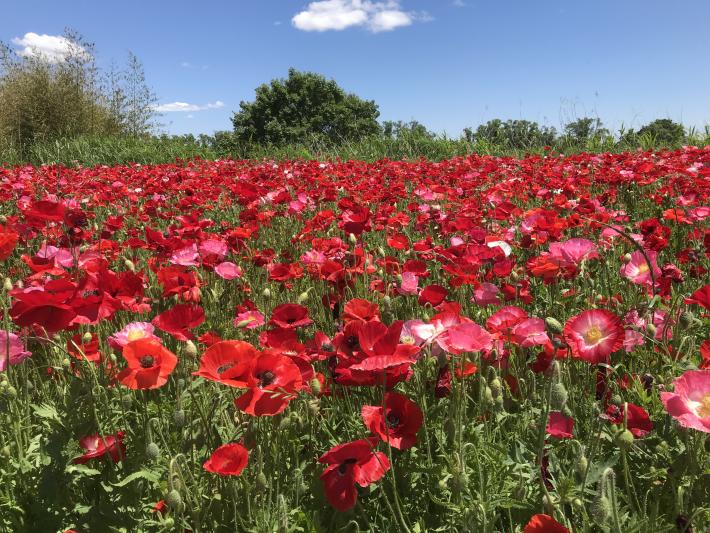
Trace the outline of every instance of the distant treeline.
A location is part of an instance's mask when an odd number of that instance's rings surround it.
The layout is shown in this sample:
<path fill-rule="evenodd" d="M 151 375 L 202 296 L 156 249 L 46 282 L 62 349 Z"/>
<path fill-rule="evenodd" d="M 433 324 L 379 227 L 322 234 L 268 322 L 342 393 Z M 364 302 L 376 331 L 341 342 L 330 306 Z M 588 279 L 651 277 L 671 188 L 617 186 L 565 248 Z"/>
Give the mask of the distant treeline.
<path fill-rule="evenodd" d="M 150 163 L 195 157 L 212 158 L 346 158 L 370 160 L 385 158 L 418 158 L 441 159 L 473 152 L 510 155 L 540 151 L 617 151 L 710 144 L 710 130 L 688 130 L 669 119 L 657 119 L 636 130 L 609 131 L 599 118 L 582 117 L 568 123 L 560 130 L 528 120 L 491 120 L 475 128 L 466 128 L 458 138 L 435 134 L 417 121 L 379 121 L 379 109 L 376 103 L 345 92 L 337 83 L 318 74 L 290 69 L 287 78 L 273 80 L 256 88 L 254 101 L 242 102 L 232 118 L 232 129 L 208 135 L 160 136 L 155 93 L 149 88 L 140 60 L 131 53 L 123 69 L 112 65 L 103 71 L 97 67 L 93 45 L 69 29 L 63 38 L 67 44 L 63 57 L 47 57 L 40 54 L 18 53 L 9 46 L 0 43 L 0 164 L 32 163 L 101 164 L 132 162 Z"/>

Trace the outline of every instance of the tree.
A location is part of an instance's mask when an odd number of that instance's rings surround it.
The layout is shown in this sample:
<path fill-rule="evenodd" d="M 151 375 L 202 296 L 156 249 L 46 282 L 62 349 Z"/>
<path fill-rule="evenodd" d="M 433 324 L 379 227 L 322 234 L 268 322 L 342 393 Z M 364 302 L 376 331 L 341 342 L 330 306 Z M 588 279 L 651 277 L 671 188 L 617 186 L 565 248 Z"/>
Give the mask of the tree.
<path fill-rule="evenodd" d="M 384 121 L 382 125 L 382 131 L 384 136 L 395 139 L 406 137 L 426 138 L 431 139 L 435 137 L 434 133 L 430 132 L 424 125 L 415 120 L 409 122 L 405 122 L 400 120 L 401 121 Z"/>
<path fill-rule="evenodd" d="M 676 123 L 669 119 L 657 119 L 642 127 L 635 135 L 638 137 L 648 136 L 655 144 L 665 146 L 677 146 L 683 143 L 686 137 L 684 127 L 680 124 Z"/>
<path fill-rule="evenodd" d="M 472 137 L 476 140 L 483 140 L 495 145 L 516 149 L 528 149 L 546 146 L 554 143 L 556 137 L 556 133 L 555 129 L 551 127 L 541 126 L 536 122 L 524 120 L 509 120 L 504 122 L 499 119 L 489 120 L 486 124 L 479 125 Z"/>
<path fill-rule="evenodd" d="M 600 118 L 583 117 L 569 123 L 564 126 L 564 132 L 565 136 L 568 140 L 578 144 L 583 144 L 594 138 L 605 137 L 610 135 L 608 129 L 604 128 Z"/>
<path fill-rule="evenodd" d="M 270 84 L 264 84 L 256 89 L 256 99 L 252 102 L 240 102 L 240 112 L 235 112 L 232 119 L 235 134 L 240 141 L 262 144 L 282 145 L 316 138 L 336 143 L 353 140 L 379 133 L 380 129 L 377 119 L 379 115 L 378 107 L 374 101 L 363 100 L 353 94 L 345 93 L 334 80 L 328 80 L 319 74 L 289 69 L 288 78 L 271 80 Z"/>

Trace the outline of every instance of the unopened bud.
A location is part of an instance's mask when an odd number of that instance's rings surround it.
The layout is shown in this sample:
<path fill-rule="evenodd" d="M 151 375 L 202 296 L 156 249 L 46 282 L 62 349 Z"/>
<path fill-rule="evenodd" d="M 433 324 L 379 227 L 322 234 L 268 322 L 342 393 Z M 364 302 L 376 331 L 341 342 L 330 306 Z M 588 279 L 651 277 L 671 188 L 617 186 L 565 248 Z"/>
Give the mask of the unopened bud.
<path fill-rule="evenodd" d="M 136 268 L 134 262 L 129 259 L 125 259 L 124 261 L 124 265 L 128 271 L 135 273 Z"/>
<path fill-rule="evenodd" d="M 351 244 L 356 244 L 357 242 L 357 237 L 352 233 L 350 233 L 348 238 Z"/>
<path fill-rule="evenodd" d="M 188 340 L 185 345 L 183 351 L 184 355 L 187 357 L 193 358 L 197 356 L 197 348 L 195 344 L 190 340 Z"/>
<path fill-rule="evenodd" d="M 155 442 L 149 442 L 146 448 L 146 456 L 151 460 L 155 460 L 159 458 L 160 454 L 160 450 L 158 446 Z"/>
<path fill-rule="evenodd" d="M 557 382 L 552 385 L 551 389 L 550 404 L 552 409 L 556 411 L 561 411 L 565 406 L 567 402 L 568 397 L 568 393 L 563 383 Z"/>
<path fill-rule="evenodd" d="M 545 320 L 545 324 L 549 331 L 553 333 L 558 334 L 562 333 L 563 327 L 561 323 L 556 319 L 552 317 L 546 317 Z"/>
<path fill-rule="evenodd" d="M 13 286 L 12 281 L 9 277 L 5 277 L 3 283 L 3 288 L 5 291 L 9 291 L 13 289 Z"/>
<path fill-rule="evenodd" d="M 267 286 L 262 292 L 262 296 L 267 299 L 269 299 L 271 296 L 271 292 L 269 288 Z"/>
<path fill-rule="evenodd" d="M 633 446 L 634 440 L 633 434 L 627 429 L 625 429 L 617 434 L 615 438 L 616 443 L 621 449 L 626 450 L 630 449 Z"/>
<path fill-rule="evenodd" d="M 692 312 L 686 311 L 681 314 L 679 318 L 679 324 L 683 329 L 687 329 L 693 324 L 694 320 L 694 316 Z"/>
<path fill-rule="evenodd" d="M 170 491 L 165 497 L 165 501 L 168 507 L 173 510 L 179 512 L 182 510 L 183 502 L 182 498 L 178 490 L 174 489 Z"/>
<path fill-rule="evenodd" d="M 489 386 L 493 398 L 496 399 L 500 397 L 502 392 L 502 384 L 500 379 L 496 376 L 489 382 Z"/>
<path fill-rule="evenodd" d="M 256 487 L 259 491 L 263 491 L 267 489 L 268 487 L 268 481 L 263 471 L 257 475 L 255 482 Z"/>
<path fill-rule="evenodd" d="M 321 382 L 317 378 L 313 378 L 310 382 L 310 387 L 313 393 L 313 394 L 318 395 L 321 393 L 322 387 Z"/>
<path fill-rule="evenodd" d="M 173 421 L 176 427 L 181 428 L 185 426 L 185 411 L 182 409 L 176 409 L 173 414 Z"/>
<path fill-rule="evenodd" d="M 297 298 L 297 302 L 298 304 L 302 304 L 308 300 L 309 296 L 309 291 L 303 291 Z"/>
<path fill-rule="evenodd" d="M 83 343 L 88 343 L 92 341 L 93 339 L 93 337 L 91 333 L 89 332 L 87 332 L 83 334 L 82 339 Z"/>
<path fill-rule="evenodd" d="M 657 330 L 656 326 L 652 323 L 648 323 L 646 326 L 646 332 L 650 335 L 654 337 L 657 331 Z"/>
<path fill-rule="evenodd" d="M 632 256 L 630 253 L 626 253 L 622 258 L 622 262 L 625 264 L 627 264 L 632 260 Z"/>
<path fill-rule="evenodd" d="M 590 514 L 594 521 L 600 524 L 605 524 L 611 515 L 611 504 L 609 500 L 606 496 L 601 495 L 593 501 L 590 510 Z"/>

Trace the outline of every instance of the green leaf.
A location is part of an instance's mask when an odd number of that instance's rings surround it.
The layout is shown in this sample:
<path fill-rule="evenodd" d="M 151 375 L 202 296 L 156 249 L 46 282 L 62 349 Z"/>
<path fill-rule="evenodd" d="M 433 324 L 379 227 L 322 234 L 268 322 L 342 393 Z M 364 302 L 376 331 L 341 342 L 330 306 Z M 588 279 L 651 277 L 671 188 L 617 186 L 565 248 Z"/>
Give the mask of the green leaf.
<path fill-rule="evenodd" d="M 144 479 L 151 482 L 156 482 L 160 480 L 160 476 L 152 471 L 141 470 L 129 475 L 121 481 L 111 484 L 115 487 L 123 487 L 135 480 L 140 479 Z"/>
<path fill-rule="evenodd" d="M 100 471 L 87 466 L 83 464 L 71 464 L 64 470 L 68 473 L 78 473 L 84 476 L 93 476 L 97 475 L 101 473 Z"/>
<path fill-rule="evenodd" d="M 40 418 L 52 421 L 62 425 L 62 421 L 55 407 L 51 405 L 47 404 L 31 404 L 31 407 L 34 414 Z"/>

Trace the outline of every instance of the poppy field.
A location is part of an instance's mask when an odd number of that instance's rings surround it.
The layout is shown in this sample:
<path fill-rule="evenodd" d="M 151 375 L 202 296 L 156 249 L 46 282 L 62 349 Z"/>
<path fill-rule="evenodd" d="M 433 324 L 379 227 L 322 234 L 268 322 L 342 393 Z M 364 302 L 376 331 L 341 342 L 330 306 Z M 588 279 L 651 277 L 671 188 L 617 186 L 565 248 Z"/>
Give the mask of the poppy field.
<path fill-rule="evenodd" d="M 709 531 L 710 514 L 710 148 L 685 147 L 676 151 L 499 157 L 473 155 L 441 161 L 179 161 L 173 164 L 79 167 L 0 167 L 0 531 L 183 531 L 324 532 L 328 531 L 585 532 Z"/>

